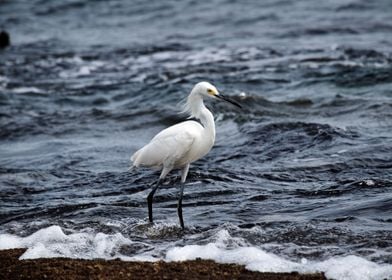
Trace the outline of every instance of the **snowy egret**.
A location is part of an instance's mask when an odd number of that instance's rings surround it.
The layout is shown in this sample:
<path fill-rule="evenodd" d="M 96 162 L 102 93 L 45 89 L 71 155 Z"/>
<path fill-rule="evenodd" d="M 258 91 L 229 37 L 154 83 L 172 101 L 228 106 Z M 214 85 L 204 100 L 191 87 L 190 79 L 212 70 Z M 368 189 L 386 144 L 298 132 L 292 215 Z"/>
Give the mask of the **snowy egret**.
<path fill-rule="evenodd" d="M 184 186 L 189 169 L 190 164 L 207 154 L 213 146 L 215 139 L 215 125 L 212 113 L 206 108 L 203 102 L 204 97 L 219 99 L 229 102 L 241 108 L 239 104 L 226 97 L 219 93 L 216 87 L 207 82 L 200 82 L 195 85 L 188 97 L 183 111 L 187 113 L 198 121 L 190 120 L 168 127 L 159 133 L 146 145 L 134 153 L 131 158 L 134 167 L 142 166 L 162 169 L 159 179 L 152 187 L 151 191 L 147 197 L 149 216 L 149 221 L 153 222 L 152 208 L 153 196 L 163 180 L 172 169 L 181 169 L 181 183 L 178 203 L 177 208 L 180 225 L 184 230 L 184 225 L 182 211 L 182 202 Z"/>

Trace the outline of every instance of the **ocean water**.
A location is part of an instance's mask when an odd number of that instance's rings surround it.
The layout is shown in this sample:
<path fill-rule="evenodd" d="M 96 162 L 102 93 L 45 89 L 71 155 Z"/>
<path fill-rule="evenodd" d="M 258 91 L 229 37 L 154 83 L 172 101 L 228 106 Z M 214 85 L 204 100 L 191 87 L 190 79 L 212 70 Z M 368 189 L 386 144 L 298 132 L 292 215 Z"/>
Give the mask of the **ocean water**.
<path fill-rule="evenodd" d="M 30 0 L 0 2 L 0 28 L 10 32 L 12 46 L 0 51 L 0 249 L 22 247 L 29 248 L 21 258 L 53 257 L 60 256 L 79 258 L 121 258 L 125 260 L 177 260 L 210 258 L 219 262 L 240 263 L 255 271 L 324 271 L 330 279 L 392 279 L 392 47 L 392 3 L 388 1 L 247 1 L 239 3 L 227 0 L 199 1 L 57 1 Z M 183 208 L 186 231 L 180 230 L 176 210 L 179 174 L 173 171 L 155 196 L 154 209 L 155 225 L 148 224 L 146 196 L 160 173 L 152 170 L 128 171 L 130 156 L 162 129 L 185 119 L 179 112 L 179 102 L 185 99 L 195 83 L 208 80 L 243 106 L 243 110 L 213 101 L 205 101 L 216 118 L 217 137 L 215 145 L 208 155 L 191 165 L 184 194 Z"/>

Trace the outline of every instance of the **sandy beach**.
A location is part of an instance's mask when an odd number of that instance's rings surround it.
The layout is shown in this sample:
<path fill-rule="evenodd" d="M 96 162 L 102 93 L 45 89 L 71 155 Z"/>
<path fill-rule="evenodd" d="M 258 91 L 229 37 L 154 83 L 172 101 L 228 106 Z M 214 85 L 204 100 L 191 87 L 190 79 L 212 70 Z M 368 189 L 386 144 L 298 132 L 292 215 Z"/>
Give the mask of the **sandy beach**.
<path fill-rule="evenodd" d="M 301 280 L 317 280 L 326 279 L 323 274 L 300 274 L 295 272 L 291 273 L 264 273 L 249 271 L 243 266 L 232 264 L 219 264 L 213 261 L 207 260 L 200 260 L 180 262 L 127 262 L 119 260 L 89 260 L 58 258 L 25 260 L 19 260 L 25 249 L 0 250 L 0 273 L 1 279 L 236 279 Z"/>

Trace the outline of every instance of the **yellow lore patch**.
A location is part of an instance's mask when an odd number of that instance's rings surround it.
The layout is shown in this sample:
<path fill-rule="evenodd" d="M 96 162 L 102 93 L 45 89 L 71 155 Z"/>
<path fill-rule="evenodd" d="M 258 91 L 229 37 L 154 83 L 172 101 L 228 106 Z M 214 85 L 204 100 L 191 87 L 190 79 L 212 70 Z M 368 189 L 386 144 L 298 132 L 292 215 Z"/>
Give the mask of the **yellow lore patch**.
<path fill-rule="evenodd" d="M 214 90 L 209 88 L 208 90 L 207 88 L 207 93 L 213 96 L 217 95 L 216 94 Z"/>

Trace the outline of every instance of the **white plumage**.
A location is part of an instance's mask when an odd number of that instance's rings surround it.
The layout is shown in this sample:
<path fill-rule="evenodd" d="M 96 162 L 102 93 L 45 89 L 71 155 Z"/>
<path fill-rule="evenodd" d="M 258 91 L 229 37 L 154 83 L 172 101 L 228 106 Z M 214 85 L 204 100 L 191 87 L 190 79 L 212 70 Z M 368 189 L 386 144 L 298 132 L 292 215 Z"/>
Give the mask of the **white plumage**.
<path fill-rule="evenodd" d="M 142 166 L 157 168 L 160 167 L 165 167 L 169 169 L 178 169 L 189 163 L 194 161 L 205 155 L 211 148 L 214 142 L 215 135 L 209 135 L 206 137 L 204 128 L 201 124 L 195 121 L 186 121 L 167 128 L 159 133 L 145 146 L 136 152 L 132 157 L 133 165 L 137 167 Z"/>
<path fill-rule="evenodd" d="M 198 119 L 201 123 L 191 120 L 177 124 L 165 129 L 159 133 L 146 145 L 133 154 L 131 158 L 134 167 L 142 166 L 154 168 L 161 168 L 162 170 L 158 183 L 155 185 L 147 198 L 149 209 L 149 219 L 152 223 L 152 202 L 153 196 L 160 183 L 172 169 L 182 169 L 180 196 L 178 206 L 178 214 L 180 219 L 180 223 L 183 229 L 184 227 L 182 216 L 182 199 L 184 184 L 186 179 L 190 164 L 207 154 L 213 146 L 215 139 L 215 125 L 212 113 L 204 106 L 203 97 L 218 98 L 227 101 L 235 105 L 241 107 L 237 103 L 221 95 L 215 87 L 207 82 L 201 82 L 195 85 L 188 97 L 186 102 L 184 111 L 188 113 L 191 117 Z"/>

